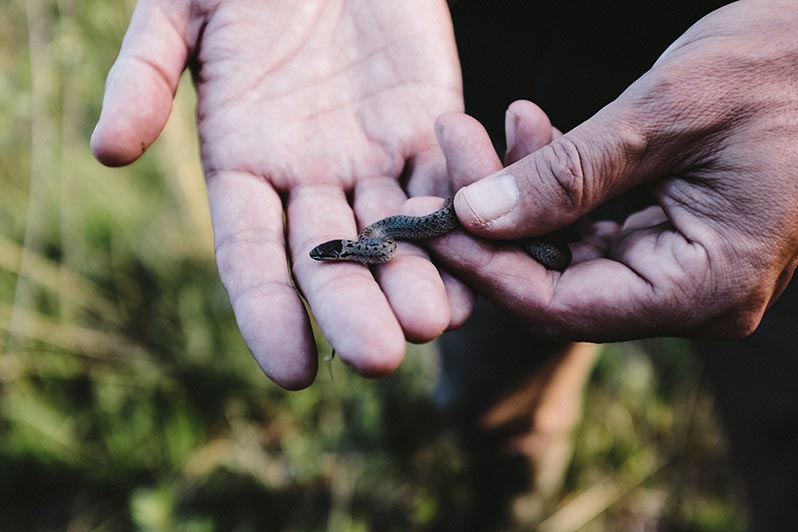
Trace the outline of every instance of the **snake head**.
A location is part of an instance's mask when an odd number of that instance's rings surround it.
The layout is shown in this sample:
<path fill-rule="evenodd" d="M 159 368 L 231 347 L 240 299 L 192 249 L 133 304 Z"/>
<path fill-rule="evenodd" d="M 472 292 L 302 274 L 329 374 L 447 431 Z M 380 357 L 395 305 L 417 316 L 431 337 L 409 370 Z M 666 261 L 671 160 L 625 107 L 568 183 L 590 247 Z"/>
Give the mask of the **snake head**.
<path fill-rule="evenodd" d="M 324 260 L 339 260 L 343 258 L 343 241 L 339 239 L 337 240 L 332 240 L 321 244 L 312 249 L 309 254 L 312 259 L 321 261 Z"/>

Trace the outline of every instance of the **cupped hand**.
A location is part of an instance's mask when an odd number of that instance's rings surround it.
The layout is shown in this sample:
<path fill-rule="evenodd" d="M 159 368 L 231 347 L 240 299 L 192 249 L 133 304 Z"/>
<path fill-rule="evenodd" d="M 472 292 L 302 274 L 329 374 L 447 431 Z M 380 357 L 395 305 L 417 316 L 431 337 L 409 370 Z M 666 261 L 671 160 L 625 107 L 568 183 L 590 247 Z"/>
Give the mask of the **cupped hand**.
<path fill-rule="evenodd" d="M 653 68 L 616 100 L 586 122 L 536 152 L 459 191 L 454 202 L 459 219 L 470 232 L 492 240 L 540 235 L 579 220 L 605 201 L 637 187 L 648 187 L 656 204 L 629 217 L 624 223 L 598 222 L 587 227 L 582 241 L 572 245 L 575 261 L 564 273 L 549 272 L 519 251 L 460 232 L 433 242 L 431 248 L 442 262 L 495 302 L 526 318 L 537 331 L 573 339 L 604 341 L 660 335 L 742 337 L 754 331 L 764 312 L 789 283 L 798 262 L 798 32 L 798 10 L 792 1 L 742 0 L 714 12 L 695 24 L 662 55 Z M 442 116 L 439 136 L 450 167 L 468 166 L 479 150 L 485 162 L 493 157 L 486 135 L 464 115 Z M 458 139 L 467 128 L 472 132 L 469 142 Z"/>
<path fill-rule="evenodd" d="M 241 333 L 264 371 L 287 389 L 305 387 L 315 378 L 317 359 L 310 321 L 291 274 L 327 337 L 342 359 L 363 374 L 377 376 L 395 369 L 404 354 L 405 340 L 429 340 L 468 314 L 471 297 L 465 287 L 450 279 L 445 283 L 422 251 L 406 245 L 397 259 L 375 271 L 378 283 L 366 267 L 353 264 L 328 264 L 311 261 L 307 251 L 324 240 L 355 236 L 359 227 L 397 211 L 407 194 L 447 194 L 444 163 L 436 144 L 432 123 L 441 112 L 462 109 L 459 69 L 446 2 L 439 0 L 396 2 L 389 0 L 280 2 L 247 0 L 139 1 L 118 57 L 108 76 L 102 114 L 91 141 L 98 160 L 112 166 L 131 163 L 155 140 L 168 118 L 179 77 L 187 65 L 192 71 L 198 93 L 198 122 L 220 274 L 232 302 Z"/>

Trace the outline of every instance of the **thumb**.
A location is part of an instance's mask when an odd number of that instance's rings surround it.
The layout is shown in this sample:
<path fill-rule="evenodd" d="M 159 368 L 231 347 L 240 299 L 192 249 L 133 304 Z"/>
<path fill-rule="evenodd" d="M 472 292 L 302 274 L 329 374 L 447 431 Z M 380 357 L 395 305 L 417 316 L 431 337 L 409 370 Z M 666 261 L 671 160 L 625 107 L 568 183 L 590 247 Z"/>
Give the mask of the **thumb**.
<path fill-rule="evenodd" d="M 91 138 L 91 148 L 94 155 L 100 162 L 109 166 L 121 166 L 135 161 L 155 140 L 165 125 L 171 111 L 173 98 L 188 56 L 189 18 L 188 2 L 158 2 L 154 0 L 144 0 L 137 3 L 119 54 L 107 77 L 102 112 Z"/>
<path fill-rule="evenodd" d="M 646 112 L 636 104 L 640 99 L 627 93 L 634 92 L 634 85 L 624 95 L 584 123 L 535 152 L 494 174 L 461 189 L 455 197 L 454 206 L 461 223 L 471 232 L 489 238 L 512 239 L 543 234 L 572 223 L 608 199 L 629 190 L 654 177 L 663 170 L 661 162 L 670 160 L 671 147 L 664 143 L 653 143 L 645 132 L 657 130 Z"/>

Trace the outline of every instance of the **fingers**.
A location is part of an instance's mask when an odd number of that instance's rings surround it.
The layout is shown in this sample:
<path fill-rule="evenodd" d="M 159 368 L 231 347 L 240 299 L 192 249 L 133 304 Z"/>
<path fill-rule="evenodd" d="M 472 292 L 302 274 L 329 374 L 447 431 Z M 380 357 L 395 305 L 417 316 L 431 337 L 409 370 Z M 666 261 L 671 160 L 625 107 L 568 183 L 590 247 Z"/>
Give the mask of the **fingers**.
<path fill-rule="evenodd" d="M 402 330 L 384 294 L 366 266 L 349 262 L 329 263 L 315 261 L 309 257 L 309 251 L 319 243 L 333 239 L 357 237 L 357 230 L 351 209 L 341 189 L 334 186 L 319 185 L 293 188 L 289 195 L 287 213 L 289 241 L 293 260 L 293 270 L 296 280 L 327 339 L 343 360 L 365 376 L 379 377 L 391 372 L 399 365 L 405 353 L 405 340 Z"/>
<path fill-rule="evenodd" d="M 507 144 L 507 151 L 505 155 L 505 164 L 511 164 L 549 144 L 553 138 L 555 131 L 546 113 L 539 107 L 530 101 L 519 100 L 512 103 L 508 108 L 505 115 L 505 132 Z"/>
<path fill-rule="evenodd" d="M 439 336 L 450 325 L 450 315 L 447 291 L 436 268 L 431 262 L 426 252 L 417 246 L 400 241 L 395 259 L 374 268 L 374 274 L 408 340 L 415 342 L 427 342 Z M 358 182 L 355 192 L 354 202 L 355 214 L 363 227 L 375 221 L 397 213 L 406 198 L 398 182 L 390 178 L 372 178 Z"/>
<path fill-rule="evenodd" d="M 438 145 L 417 155 L 412 161 L 412 171 L 407 181 L 406 189 L 409 196 L 424 196 L 447 197 L 452 194 L 451 184 L 447 174 L 446 161 Z M 456 329 L 462 325 L 472 313 L 476 295 L 463 282 L 444 271 L 439 271 L 440 277 L 443 282 L 449 306 L 449 321 L 447 330 Z M 417 212 L 406 212 L 402 214 L 417 215 L 423 215 L 433 211 Z M 393 209 L 392 213 L 398 212 Z"/>
<path fill-rule="evenodd" d="M 571 243 L 569 246 L 572 252 L 572 264 L 574 264 L 608 256 L 611 247 L 613 243 L 617 238 L 620 232 L 620 226 L 617 222 L 611 221 L 600 221 L 583 228 L 580 242 L 576 243 Z"/>
<path fill-rule="evenodd" d="M 433 255 L 449 269 L 497 304 L 523 317 L 542 333 L 571 339 L 600 340 L 643 336 L 658 330 L 684 331 L 697 325 L 703 318 L 698 312 L 691 320 L 682 313 L 672 312 L 680 297 L 698 293 L 696 272 L 708 272 L 707 255 L 701 246 L 689 242 L 666 223 L 662 209 L 649 209 L 630 218 L 624 227 L 609 222 L 595 223 L 585 241 L 574 246 L 574 264 L 563 274 L 547 271 L 512 243 L 485 242 L 460 230 L 429 242 Z M 475 176 L 469 171 L 495 171 L 498 166 L 483 132 L 461 116 L 443 116 L 438 125 L 439 140 L 453 178 L 467 184 Z M 523 127 L 526 119 L 545 123 L 535 108 L 524 105 L 514 110 L 523 118 L 508 120 L 508 129 L 515 128 L 516 132 L 507 134 L 512 138 L 511 153 L 520 146 L 532 151 L 551 139 L 541 129 Z M 697 309 L 696 301 L 685 302 Z M 548 125 L 552 136 L 558 133 Z"/>
<path fill-rule="evenodd" d="M 429 196 L 448 197 L 452 192 L 447 176 L 446 161 L 437 144 L 428 149 L 416 154 L 409 164 L 410 171 L 404 187 L 408 196 Z"/>
<path fill-rule="evenodd" d="M 667 159 L 668 146 L 657 146 L 661 151 L 646 148 L 650 140 L 645 135 L 647 116 L 636 116 L 639 112 L 634 103 L 635 97 L 627 94 L 581 125 L 528 156 L 458 192 L 454 204 L 460 220 L 469 231 L 486 237 L 506 239 L 540 235 L 574 222 L 610 197 L 620 194 L 653 177 L 656 173 L 670 168 L 657 163 Z M 522 113 L 538 115 L 537 111 L 524 104 L 519 104 L 513 112 L 519 122 L 516 131 L 524 130 L 529 144 L 537 144 L 545 138 L 540 131 L 527 131 Z M 511 158 L 517 153 L 511 149 Z"/>
<path fill-rule="evenodd" d="M 574 340 L 611 341 L 657 335 L 679 335 L 686 334 L 707 322 L 708 306 L 717 304 L 717 295 L 708 293 L 700 272 L 709 272 L 708 257 L 701 247 L 686 241 L 678 234 L 661 225 L 654 227 L 635 229 L 626 241 L 614 250 L 614 260 L 598 258 L 574 264 L 563 273 L 549 272 L 509 243 L 500 245 L 478 239 L 460 230 L 430 242 L 430 249 L 438 260 L 478 289 L 480 293 L 498 305 L 521 317 L 542 334 Z"/>
<path fill-rule="evenodd" d="M 501 168 L 501 162 L 496 154 L 489 136 L 483 126 L 475 119 L 462 113 L 452 112 L 441 115 L 436 121 L 435 128 L 439 146 L 446 156 L 446 167 L 452 189 L 457 190 Z M 472 313 L 476 297 L 472 290 L 455 277 L 445 272 L 441 275 L 445 284 L 450 303 L 451 312 L 449 329 L 459 328 Z M 430 212 L 441 205 L 425 202 L 411 203 L 402 209 L 406 214 L 419 215 Z"/>
<path fill-rule="evenodd" d="M 229 295 L 241 334 L 263 371 L 280 386 L 289 389 L 299 389 L 310 385 L 315 377 L 317 368 L 316 350 L 309 320 L 302 302 L 292 283 L 286 256 L 283 221 L 283 211 L 280 198 L 267 182 L 258 176 L 240 172 L 219 172 L 208 175 L 208 193 L 214 231 L 217 263 L 221 279 Z"/>
<path fill-rule="evenodd" d="M 96 158 L 105 165 L 120 166 L 133 162 L 149 147 L 164 127 L 171 111 L 173 97 L 188 56 L 188 42 L 195 40 L 196 29 L 190 28 L 188 2 L 166 3 L 143 0 L 137 4 L 118 57 L 108 74 L 101 115 L 92 136 L 91 147 Z"/>
<path fill-rule="evenodd" d="M 462 281 L 444 270 L 440 270 L 440 275 L 445 287 L 450 310 L 450 319 L 447 331 L 457 329 L 464 325 L 473 312 L 476 300 L 476 293 Z"/>
<path fill-rule="evenodd" d="M 457 190 L 501 169 L 501 162 L 495 152 L 492 142 L 483 126 L 474 118 L 462 113 L 443 113 L 436 121 L 435 129 L 439 144 L 446 157 L 446 166 L 453 189 Z"/>

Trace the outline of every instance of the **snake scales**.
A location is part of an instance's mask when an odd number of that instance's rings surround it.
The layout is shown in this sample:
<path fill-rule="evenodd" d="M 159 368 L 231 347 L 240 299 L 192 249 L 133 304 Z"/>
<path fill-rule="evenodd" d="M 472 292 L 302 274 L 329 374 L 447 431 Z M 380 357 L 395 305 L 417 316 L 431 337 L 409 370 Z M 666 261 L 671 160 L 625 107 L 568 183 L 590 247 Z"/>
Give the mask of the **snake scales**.
<path fill-rule="evenodd" d="M 421 216 L 394 215 L 380 220 L 368 226 L 359 234 L 357 240 L 338 239 L 329 241 L 319 245 L 310 251 L 310 258 L 321 261 L 353 261 L 369 264 L 377 264 L 390 261 L 396 253 L 396 240 L 422 240 L 441 236 L 460 226 L 453 207 L 453 197 L 448 197 L 440 209 L 427 215 Z M 546 237 L 538 237 L 516 241 L 526 253 L 548 269 L 562 272 L 570 263 L 572 257 L 568 245 Z"/>

